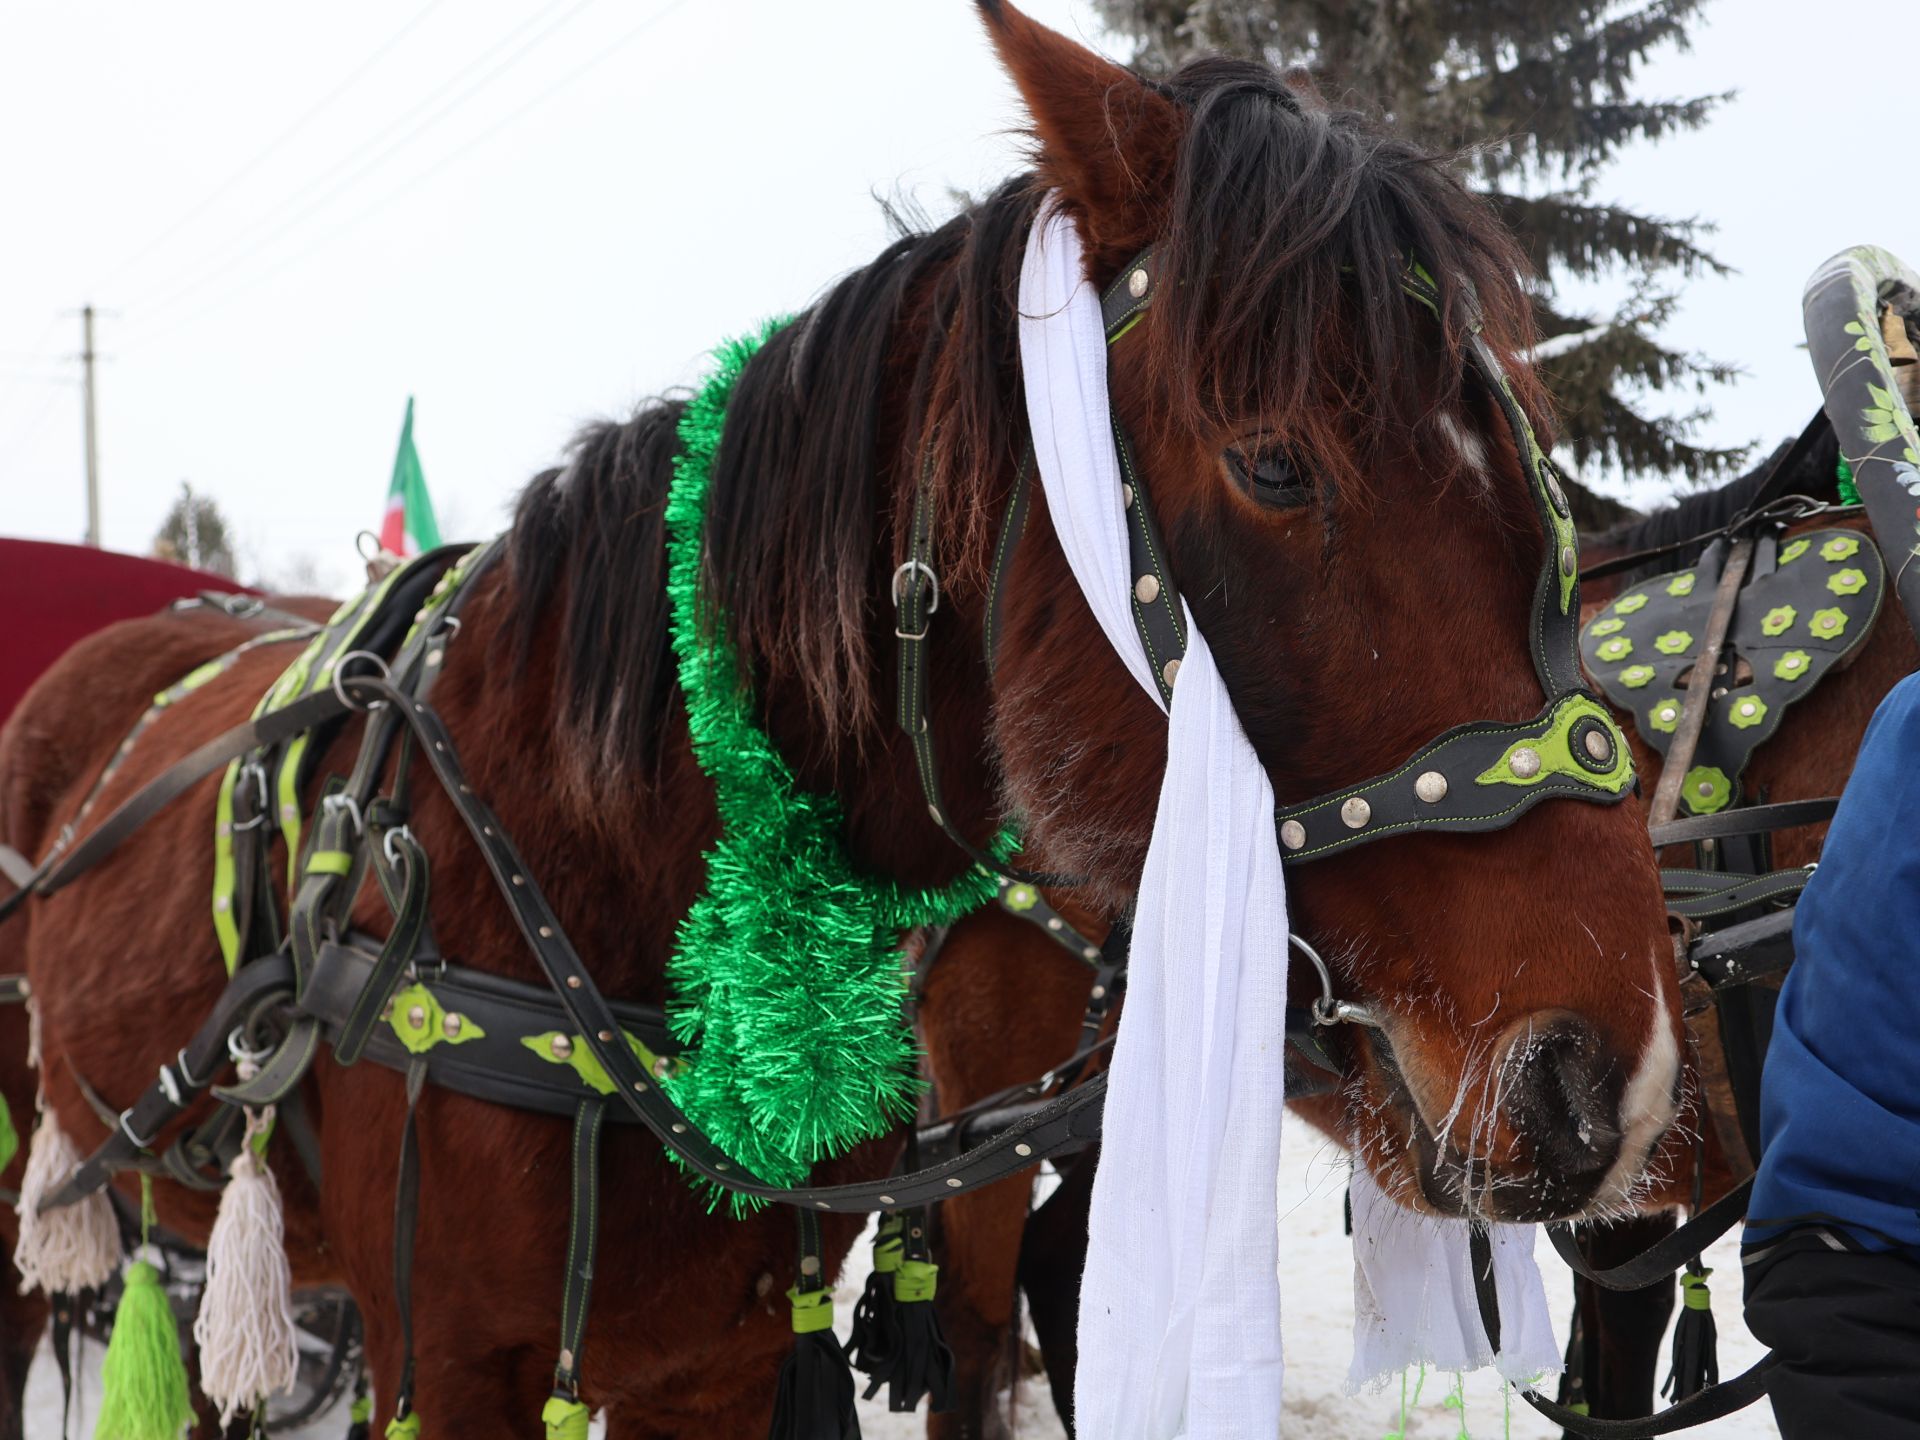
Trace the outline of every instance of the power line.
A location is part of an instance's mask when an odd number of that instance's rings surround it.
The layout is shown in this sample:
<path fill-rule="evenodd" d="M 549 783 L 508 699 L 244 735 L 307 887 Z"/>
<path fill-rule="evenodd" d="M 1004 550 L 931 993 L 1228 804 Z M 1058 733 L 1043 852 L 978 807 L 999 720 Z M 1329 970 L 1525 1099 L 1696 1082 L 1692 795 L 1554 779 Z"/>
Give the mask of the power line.
<path fill-rule="evenodd" d="M 55 312 L 28 350 L 20 353 L 20 357 L 31 363 L 43 357 L 47 341 L 52 337 L 62 318 L 61 313 Z M 7 413 L 10 394 L 17 393 L 18 387 L 26 380 L 24 376 L 0 377 L 0 417 Z"/>
<path fill-rule="evenodd" d="M 49 389 L 46 399 L 39 410 L 11 446 L 15 450 L 24 452 L 38 433 L 62 396 L 64 387 Z M 77 387 L 78 381 L 76 377 L 68 383 Z"/>
<path fill-rule="evenodd" d="M 207 211 L 303 131 L 307 125 L 347 93 L 445 1 L 429 0 L 345 77 L 309 107 L 271 141 L 177 219 L 130 254 L 106 278 L 109 285 Z"/>
<path fill-rule="evenodd" d="M 689 0 L 668 0 L 670 2 L 594 54 L 589 59 L 507 115 L 413 175 L 346 220 L 319 236 L 312 244 L 283 258 L 280 262 L 243 280 L 240 284 L 159 329 L 132 337 L 131 344 L 150 344 L 188 326 L 239 295 L 296 265 L 399 199 L 416 191 L 419 186 L 568 88 L 675 11 L 687 4 Z M 213 279 L 219 279 L 249 257 L 240 257 Z"/>
<path fill-rule="evenodd" d="M 284 205 L 269 210 L 252 226 L 237 233 L 230 244 L 208 268 L 141 307 L 149 313 L 170 307 L 228 273 L 236 262 L 245 259 L 296 228 L 431 129 L 510 70 L 597 0 L 575 0 L 564 12 L 445 103 L 383 146 L 381 142 L 430 106 L 524 32 L 562 6 L 566 0 L 557 0 L 504 36 L 435 91 L 315 178 L 308 187 L 348 171 L 263 236 L 255 232 L 272 223 Z"/>

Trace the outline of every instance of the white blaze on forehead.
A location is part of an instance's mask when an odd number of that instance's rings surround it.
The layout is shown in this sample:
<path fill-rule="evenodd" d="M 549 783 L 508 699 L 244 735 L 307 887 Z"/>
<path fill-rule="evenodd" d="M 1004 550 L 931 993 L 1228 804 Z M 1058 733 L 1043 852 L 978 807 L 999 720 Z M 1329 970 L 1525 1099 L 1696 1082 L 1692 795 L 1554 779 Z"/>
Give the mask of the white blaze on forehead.
<path fill-rule="evenodd" d="M 1620 1121 L 1623 1137 L 1618 1158 L 1595 1196 L 1601 1205 L 1626 1199 L 1654 1146 L 1677 1117 L 1680 1049 L 1673 1033 L 1657 953 L 1651 957 L 1656 1008 L 1649 1037 L 1638 1066 L 1623 1092 L 1620 1108 Z"/>
<path fill-rule="evenodd" d="M 1484 440 L 1450 412 L 1443 411 L 1434 416 L 1434 422 L 1442 435 L 1458 454 L 1469 471 L 1479 478 L 1485 479 L 1489 472 L 1489 454 Z"/>

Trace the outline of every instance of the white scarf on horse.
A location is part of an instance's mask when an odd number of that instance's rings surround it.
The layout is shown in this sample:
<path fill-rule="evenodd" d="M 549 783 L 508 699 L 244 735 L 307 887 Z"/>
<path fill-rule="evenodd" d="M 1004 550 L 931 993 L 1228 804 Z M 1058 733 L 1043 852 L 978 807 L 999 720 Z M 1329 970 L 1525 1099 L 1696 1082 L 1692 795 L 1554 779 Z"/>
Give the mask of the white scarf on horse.
<path fill-rule="evenodd" d="M 1126 1004 L 1112 1061 L 1080 1307 L 1075 1429 L 1088 1440 L 1224 1440 L 1275 1435 L 1282 1409 L 1277 1180 L 1282 1116 L 1288 922 L 1271 784 L 1235 713 L 1204 637 L 1186 612 L 1187 643 L 1169 716 L 1168 756 L 1154 828 L 1137 895 Z M 1075 226 L 1049 201 L 1030 233 L 1019 286 L 1020 350 L 1030 427 L 1050 520 L 1092 612 L 1126 667 L 1157 705 L 1162 702 L 1131 618 L 1132 585 L 1120 476 L 1109 420 L 1106 336 Z M 1394 1366 L 1489 1350 L 1473 1314 L 1464 1222 L 1389 1223 L 1418 1218 L 1387 1205 L 1366 1210 L 1375 1229 L 1439 1240 L 1449 1264 L 1392 1244 L 1362 1248 L 1390 1265 L 1369 1292 L 1394 1309 L 1378 1328 L 1363 1318 L 1355 1337 L 1378 1331 L 1367 1352 Z M 1540 1289 L 1527 1246 L 1501 1245 L 1502 1302 Z M 1527 1325 L 1526 1374 L 1557 1365 L 1550 1329 L 1540 1352 Z M 1438 1280 L 1452 1304 L 1400 1310 Z M 1478 1344 L 1449 1343 L 1466 1316 Z M 1544 1314 L 1544 1297 L 1502 1314 Z"/>

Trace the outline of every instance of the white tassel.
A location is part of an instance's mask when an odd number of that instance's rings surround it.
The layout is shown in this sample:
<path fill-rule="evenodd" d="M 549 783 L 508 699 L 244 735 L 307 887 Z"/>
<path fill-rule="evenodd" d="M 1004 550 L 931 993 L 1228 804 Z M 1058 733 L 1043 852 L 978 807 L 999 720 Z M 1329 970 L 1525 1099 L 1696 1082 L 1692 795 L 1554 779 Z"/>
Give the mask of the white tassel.
<path fill-rule="evenodd" d="M 120 1231 L 105 1191 L 100 1189 L 76 1202 L 41 1214 L 38 1203 L 67 1180 L 84 1159 L 51 1110 L 43 1108 L 34 1132 L 16 1211 L 19 1218 L 19 1236 L 13 1259 L 20 1274 L 23 1295 L 37 1286 L 50 1295 L 103 1286 L 117 1271 L 121 1257 Z"/>
<path fill-rule="evenodd" d="M 290 1271 L 284 1248 L 282 1204 L 275 1179 L 254 1151 L 254 1137 L 270 1123 L 271 1108 L 258 1117 L 249 1111 L 246 1137 L 232 1165 L 207 1246 L 207 1280 L 194 1327 L 202 1391 L 219 1409 L 222 1426 L 251 1411 L 270 1394 L 290 1392 L 295 1382 L 298 1358 L 290 1293 Z"/>

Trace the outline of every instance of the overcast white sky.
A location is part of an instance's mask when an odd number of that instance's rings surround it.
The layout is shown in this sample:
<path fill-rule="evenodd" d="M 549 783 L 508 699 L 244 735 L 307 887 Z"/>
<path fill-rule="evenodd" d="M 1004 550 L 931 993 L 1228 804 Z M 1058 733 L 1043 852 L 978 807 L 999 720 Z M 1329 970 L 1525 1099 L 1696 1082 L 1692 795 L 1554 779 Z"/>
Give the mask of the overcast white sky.
<path fill-rule="evenodd" d="M 319 8 L 212 0 L 166 6 L 89 0 L 0 0 L 0 533 L 73 540 L 84 528 L 77 306 L 98 305 L 104 536 L 111 547 L 143 551 L 183 478 L 216 498 L 236 523 L 250 564 L 280 574 L 304 555 L 336 589 L 351 580 L 353 532 L 378 524 L 405 397 L 417 395 L 416 437 L 446 531 L 475 537 L 501 527 L 516 488 L 557 454 L 577 425 L 697 376 L 705 349 L 770 313 L 793 309 L 885 242 L 874 193 L 906 192 L 943 217 L 950 186 L 979 192 L 1015 167 L 1016 99 L 994 65 L 967 0 L 339 0 Z M 1748 367 L 1749 377 L 1713 395 L 1712 440 L 1772 442 L 1796 430 L 1818 400 L 1798 338 L 1800 284 L 1833 250 L 1868 240 L 1920 258 L 1912 126 L 1920 5 L 1911 0 L 1712 0 L 1691 53 L 1665 56 L 1645 74 L 1647 95 L 1741 91 L 1706 131 L 1637 150 L 1603 176 L 1597 193 L 1649 211 L 1716 220 L 1715 249 L 1739 274 L 1692 282 L 1669 338 Z M 1081 0 L 1029 0 L 1039 19 L 1101 42 Z"/>

